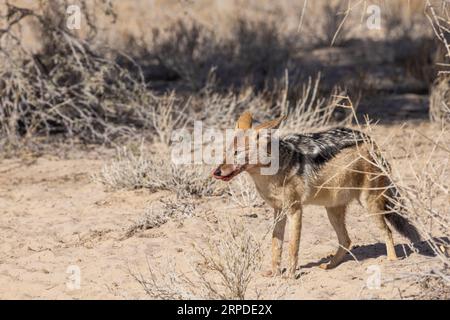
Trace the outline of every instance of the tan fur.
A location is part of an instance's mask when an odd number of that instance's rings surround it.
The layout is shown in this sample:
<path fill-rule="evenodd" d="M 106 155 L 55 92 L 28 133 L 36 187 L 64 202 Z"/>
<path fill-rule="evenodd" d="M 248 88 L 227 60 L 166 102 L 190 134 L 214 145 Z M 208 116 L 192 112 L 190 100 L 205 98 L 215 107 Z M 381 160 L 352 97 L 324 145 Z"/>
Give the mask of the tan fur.
<path fill-rule="evenodd" d="M 250 129 L 252 126 L 252 116 L 250 112 L 246 112 L 241 115 L 236 124 L 236 129 L 245 129 L 243 130 Z"/>

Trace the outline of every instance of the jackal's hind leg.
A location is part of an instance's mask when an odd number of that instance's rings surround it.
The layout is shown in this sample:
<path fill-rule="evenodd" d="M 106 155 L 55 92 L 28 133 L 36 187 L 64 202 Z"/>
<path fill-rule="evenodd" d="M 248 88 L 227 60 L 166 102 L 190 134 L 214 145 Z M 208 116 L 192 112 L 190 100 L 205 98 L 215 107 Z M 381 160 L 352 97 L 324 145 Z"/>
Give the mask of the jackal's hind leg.
<path fill-rule="evenodd" d="M 337 235 L 339 244 L 339 248 L 335 254 L 331 259 L 329 263 L 324 263 L 319 266 L 323 269 L 330 269 L 335 267 L 339 265 L 348 251 L 350 247 L 351 243 L 345 224 L 345 216 L 346 206 L 340 206 L 338 207 L 326 207 L 328 217 Z"/>
<path fill-rule="evenodd" d="M 392 233 L 389 227 L 386 222 L 385 217 L 383 213 L 385 212 L 384 208 L 384 204 L 385 198 L 378 196 L 380 197 L 372 198 L 369 197 L 368 202 L 368 207 L 369 211 L 374 217 L 375 221 L 379 227 L 382 231 L 384 236 L 386 247 L 388 260 L 397 260 Z"/>

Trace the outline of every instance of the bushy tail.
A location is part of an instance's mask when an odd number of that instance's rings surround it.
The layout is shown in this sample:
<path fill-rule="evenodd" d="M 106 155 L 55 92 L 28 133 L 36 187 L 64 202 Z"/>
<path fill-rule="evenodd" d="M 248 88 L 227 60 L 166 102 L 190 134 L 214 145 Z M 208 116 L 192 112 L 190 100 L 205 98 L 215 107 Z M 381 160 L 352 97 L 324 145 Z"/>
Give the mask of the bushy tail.
<path fill-rule="evenodd" d="M 402 210 L 399 205 L 395 205 L 395 202 L 401 203 L 399 191 L 393 187 L 388 190 L 390 190 L 389 195 L 386 199 L 385 204 L 385 210 L 389 212 L 385 214 L 385 219 L 402 235 L 407 238 L 413 243 L 421 241 L 421 237 L 416 227 L 402 215 L 398 212 Z"/>

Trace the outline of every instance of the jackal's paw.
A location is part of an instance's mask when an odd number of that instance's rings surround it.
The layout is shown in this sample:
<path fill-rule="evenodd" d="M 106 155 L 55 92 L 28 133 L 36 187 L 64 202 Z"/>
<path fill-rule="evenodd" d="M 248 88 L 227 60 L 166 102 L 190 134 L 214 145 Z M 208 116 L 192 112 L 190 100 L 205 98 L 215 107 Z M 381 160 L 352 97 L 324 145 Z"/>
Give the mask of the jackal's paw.
<path fill-rule="evenodd" d="M 264 277 L 274 277 L 279 276 L 281 275 L 281 271 L 277 271 L 275 272 L 271 270 L 266 270 L 268 271 L 264 271 L 260 274 Z"/>
<path fill-rule="evenodd" d="M 320 268 L 325 270 L 328 269 L 328 263 L 323 263 L 319 265 Z"/>
<path fill-rule="evenodd" d="M 266 270 L 268 271 L 262 271 L 261 274 L 263 277 L 273 277 L 273 272 L 270 270 Z"/>
<path fill-rule="evenodd" d="M 323 263 L 319 265 L 320 268 L 326 270 L 332 269 L 336 267 L 336 264 L 335 264 L 331 262 L 327 263 Z"/>
<path fill-rule="evenodd" d="M 282 276 L 283 279 L 295 279 L 297 278 L 297 274 L 296 276 L 295 271 L 294 273 L 288 272 L 289 273 L 284 273 Z"/>
<path fill-rule="evenodd" d="M 398 260 L 398 257 L 395 255 L 393 255 L 389 256 L 388 254 L 387 259 L 389 261 L 394 261 Z"/>

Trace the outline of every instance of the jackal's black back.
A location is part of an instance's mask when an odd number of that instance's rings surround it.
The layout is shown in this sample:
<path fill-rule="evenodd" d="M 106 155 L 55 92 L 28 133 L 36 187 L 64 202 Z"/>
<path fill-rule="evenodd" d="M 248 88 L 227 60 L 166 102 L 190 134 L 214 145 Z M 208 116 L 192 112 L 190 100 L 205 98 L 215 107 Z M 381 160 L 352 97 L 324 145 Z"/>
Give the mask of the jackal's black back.
<path fill-rule="evenodd" d="M 351 147 L 368 139 L 368 136 L 361 132 L 343 127 L 338 127 L 325 131 L 307 134 L 291 134 L 283 137 L 280 142 L 280 146 L 299 154 L 302 161 L 318 166 L 322 165 L 335 156 L 342 150 L 346 148 Z"/>

